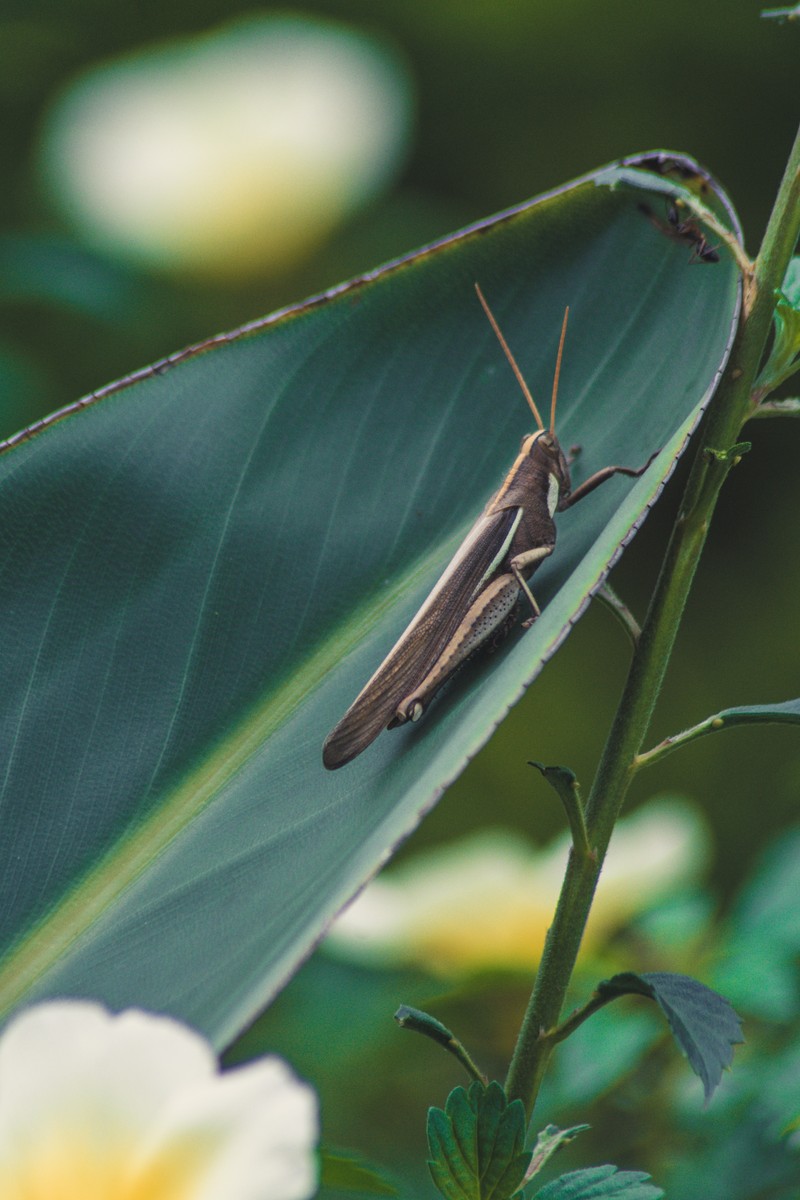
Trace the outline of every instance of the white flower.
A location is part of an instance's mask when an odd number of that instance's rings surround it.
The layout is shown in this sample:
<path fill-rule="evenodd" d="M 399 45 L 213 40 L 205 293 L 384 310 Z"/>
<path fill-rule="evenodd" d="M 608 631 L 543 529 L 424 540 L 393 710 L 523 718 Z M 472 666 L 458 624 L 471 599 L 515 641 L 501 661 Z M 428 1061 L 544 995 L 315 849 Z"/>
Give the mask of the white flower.
<path fill-rule="evenodd" d="M 261 15 L 240 20 L 209 35 L 152 48 L 90 71 L 69 86 L 51 113 L 44 132 L 42 164 L 52 195 L 88 240 L 115 254 L 122 254 L 156 267 L 238 277 L 279 270 L 312 252 L 348 216 L 382 190 L 396 172 L 404 155 L 410 119 L 410 87 L 404 70 L 393 52 L 344 25 L 297 17 Z"/>
<path fill-rule="evenodd" d="M 554 913 L 569 847 L 567 834 L 542 851 L 533 849 L 518 834 L 505 831 L 484 831 L 439 849 L 421 853 L 415 859 L 373 881 L 337 919 L 326 943 L 331 950 L 377 963 L 415 963 L 436 975 L 453 976 L 488 969 L 531 969 L 539 954 Z M 615 831 L 600 880 L 583 945 L 599 943 L 639 912 L 695 876 L 707 857 L 707 834 L 697 814 L 687 804 L 662 800 L 622 821 Z"/>
<path fill-rule="evenodd" d="M 0 1197 L 4 1200 L 305 1200 L 316 1191 L 317 1109 L 313 1090 L 296 1079 L 283 1061 L 272 1056 L 221 1074 L 212 1051 L 200 1035 L 171 1019 L 129 1010 L 114 1016 L 95 1003 L 60 1001 L 36 1005 L 11 1021 L 0 1039 Z"/>

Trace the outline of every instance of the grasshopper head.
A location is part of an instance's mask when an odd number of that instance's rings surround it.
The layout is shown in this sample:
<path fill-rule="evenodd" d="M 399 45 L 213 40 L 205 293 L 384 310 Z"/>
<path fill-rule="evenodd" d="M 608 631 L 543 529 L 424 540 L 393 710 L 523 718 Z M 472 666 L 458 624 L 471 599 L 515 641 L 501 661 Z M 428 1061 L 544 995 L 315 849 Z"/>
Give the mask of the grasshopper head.
<path fill-rule="evenodd" d="M 548 430 L 544 430 L 533 436 L 530 450 L 531 456 L 536 455 L 547 474 L 548 485 L 547 496 L 547 504 L 551 517 L 555 511 L 562 495 L 568 495 L 571 490 L 571 481 L 568 463 L 555 433 Z"/>

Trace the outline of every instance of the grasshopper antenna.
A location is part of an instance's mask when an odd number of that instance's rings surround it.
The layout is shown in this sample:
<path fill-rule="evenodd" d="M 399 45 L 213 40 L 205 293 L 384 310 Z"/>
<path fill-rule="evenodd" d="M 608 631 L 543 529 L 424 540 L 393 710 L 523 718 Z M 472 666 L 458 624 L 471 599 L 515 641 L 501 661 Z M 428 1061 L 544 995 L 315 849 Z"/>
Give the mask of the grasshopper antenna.
<path fill-rule="evenodd" d="M 563 350 L 569 313 L 568 305 L 565 309 L 557 356 L 557 360 L 555 369 L 551 403 L 550 424 L 549 431 L 552 436 L 555 432 L 555 419 L 557 395 Z"/>
<path fill-rule="evenodd" d="M 479 300 L 490 323 L 496 335 L 537 422 L 539 431 L 544 430 L 544 424 L 528 387 L 484 296 L 477 281 L 474 286 Z M 559 349 L 559 366 L 561 352 Z M 562 346 L 564 335 L 562 330 Z"/>

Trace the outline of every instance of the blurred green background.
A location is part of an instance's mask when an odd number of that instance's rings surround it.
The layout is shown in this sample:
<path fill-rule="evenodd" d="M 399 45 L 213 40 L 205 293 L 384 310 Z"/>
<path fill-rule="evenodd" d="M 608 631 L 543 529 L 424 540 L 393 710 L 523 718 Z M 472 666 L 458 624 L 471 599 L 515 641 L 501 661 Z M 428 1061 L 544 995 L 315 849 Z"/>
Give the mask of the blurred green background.
<path fill-rule="evenodd" d="M 795 131 L 800 28 L 758 20 L 759 5 L 743 2 L 562 4 L 537 0 L 309 1 L 301 9 L 205 0 L 110 5 L 91 0 L 6 2 L 0 13 L 0 89 L 5 135 L 4 186 L 0 195 L 0 434 L 6 435 L 109 381 L 193 342 L 290 303 L 622 155 L 662 147 L 690 152 L 726 186 L 742 219 L 748 250 L 756 251 Z M 303 87 L 318 87 L 326 110 L 324 43 L 367 47 L 373 71 L 366 91 L 354 93 L 316 138 L 307 139 L 307 160 L 281 159 L 272 175 L 283 177 L 283 209 L 272 210 L 271 175 L 224 190 L 235 173 L 230 156 L 187 169 L 183 186 L 197 229 L 197 256 L 173 263 L 126 241 L 124 204 L 115 227 L 111 194 L 85 177 L 74 87 L 95 91 L 100 118 L 115 112 L 100 83 L 130 72 L 152 92 L 145 132 L 163 125 L 166 150 L 156 182 L 181 167 L 169 70 L 231 40 L 231 22 L 275 17 L 296 19 L 301 39 L 310 35 L 323 56 L 302 74 L 304 47 L 293 50 L 301 81 L 285 78 L 278 93 L 239 95 L 216 132 L 217 149 L 244 129 L 239 165 L 257 154 L 258 126 L 303 105 Z M 800 561 L 791 529 L 800 501 L 800 422 L 762 421 L 748 427 L 754 446 L 725 489 L 656 717 L 652 742 L 730 705 L 798 696 Z M 563 827 L 557 803 L 527 759 L 566 764 L 588 785 L 624 676 L 628 655 L 624 634 L 607 614 L 593 605 L 555 660 L 419 831 L 410 848 L 435 843 L 486 824 L 514 825 L 543 842 Z M 724 909 L 769 838 L 794 823 L 800 786 L 800 742 L 791 727 L 757 727 L 705 739 L 641 776 L 632 791 L 635 804 L 660 791 L 690 796 L 713 827 L 713 892 Z M 612 578 L 618 592 L 641 617 L 679 495 L 681 471 Z M 136 167 L 132 106 L 115 126 L 101 121 L 91 153 L 130 169 L 126 194 L 158 216 L 158 188 Z M 348 1013 L 367 989 L 349 975 L 336 985 Z M 190 111 L 205 88 L 214 100 L 210 68 L 186 85 Z M 415 1076 L 416 1104 L 445 1099 Z M 390 984 L 380 996 L 381 1021 L 401 999 Z M 346 90 L 356 68 L 344 60 L 338 83 Z M 230 58 L 230 79 L 240 79 L 241 49 Z M 394 1067 L 407 1070 L 404 1043 Z"/>

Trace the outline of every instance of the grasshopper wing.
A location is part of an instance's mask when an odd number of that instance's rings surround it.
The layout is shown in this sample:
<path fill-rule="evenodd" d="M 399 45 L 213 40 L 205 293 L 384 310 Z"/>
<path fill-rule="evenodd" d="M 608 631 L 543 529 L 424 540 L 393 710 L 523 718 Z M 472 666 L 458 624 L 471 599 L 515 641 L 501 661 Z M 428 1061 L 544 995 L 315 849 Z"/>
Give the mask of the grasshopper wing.
<path fill-rule="evenodd" d="M 504 559 L 522 514 L 522 508 L 512 507 L 488 515 L 484 513 L 477 520 L 431 592 L 403 634 L 327 738 L 323 748 L 323 763 L 330 770 L 346 764 L 363 751 L 393 719 L 398 704 L 419 684 L 442 653 L 460 624 L 477 592 Z"/>

